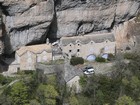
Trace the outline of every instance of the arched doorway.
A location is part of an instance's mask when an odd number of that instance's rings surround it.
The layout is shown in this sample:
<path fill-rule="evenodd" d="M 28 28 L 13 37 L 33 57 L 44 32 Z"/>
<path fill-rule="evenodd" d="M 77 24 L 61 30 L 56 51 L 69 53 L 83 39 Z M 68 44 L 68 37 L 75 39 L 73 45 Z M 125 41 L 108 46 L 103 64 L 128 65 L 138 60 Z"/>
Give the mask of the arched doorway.
<path fill-rule="evenodd" d="M 95 61 L 96 57 L 96 56 L 92 54 L 87 56 L 86 60 L 91 61 Z"/>
<path fill-rule="evenodd" d="M 108 59 L 108 54 L 106 53 L 101 56 L 101 57 L 105 59 Z"/>

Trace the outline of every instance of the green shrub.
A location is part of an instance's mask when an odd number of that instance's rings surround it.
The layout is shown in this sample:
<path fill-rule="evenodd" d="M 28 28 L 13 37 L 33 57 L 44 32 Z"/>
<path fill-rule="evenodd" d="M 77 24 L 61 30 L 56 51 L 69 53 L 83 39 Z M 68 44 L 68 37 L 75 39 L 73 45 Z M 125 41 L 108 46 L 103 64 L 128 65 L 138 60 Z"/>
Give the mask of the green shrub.
<path fill-rule="evenodd" d="M 84 64 L 84 59 L 81 57 L 72 57 L 70 61 L 70 64 L 74 66 L 80 64 Z"/>
<path fill-rule="evenodd" d="M 106 62 L 106 59 L 101 57 L 96 57 L 95 61 L 100 62 Z"/>
<path fill-rule="evenodd" d="M 136 18 L 135 20 L 136 22 L 140 22 L 140 13 L 139 13 Z"/>
<path fill-rule="evenodd" d="M 0 75 L 0 84 L 3 85 L 4 85 L 11 82 L 12 80 L 12 78 L 6 77 L 1 74 Z"/>
<path fill-rule="evenodd" d="M 109 53 L 108 55 L 108 59 L 106 60 L 110 61 L 115 60 L 115 56 L 113 54 Z"/>
<path fill-rule="evenodd" d="M 79 82 L 82 87 L 86 86 L 87 81 L 87 77 L 85 76 L 81 76 Z"/>
<path fill-rule="evenodd" d="M 131 53 L 125 53 L 124 55 L 124 59 L 132 59 L 130 60 L 137 58 L 137 54 Z"/>

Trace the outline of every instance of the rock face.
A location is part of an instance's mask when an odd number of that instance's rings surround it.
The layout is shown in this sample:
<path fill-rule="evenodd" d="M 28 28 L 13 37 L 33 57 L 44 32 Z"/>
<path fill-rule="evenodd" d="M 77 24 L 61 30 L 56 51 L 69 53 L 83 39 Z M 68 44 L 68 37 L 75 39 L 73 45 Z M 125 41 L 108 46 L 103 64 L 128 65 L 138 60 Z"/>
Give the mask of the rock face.
<path fill-rule="evenodd" d="M 56 4 L 57 4 L 56 7 L 57 31 L 56 33 L 52 33 L 51 36 L 55 36 L 59 37 L 66 36 L 72 36 L 76 35 L 89 33 L 95 31 L 100 31 L 105 30 L 110 31 L 115 24 L 118 24 L 128 20 L 135 16 L 137 11 L 138 11 L 140 3 L 137 1 L 132 1 L 116 0 L 118 1 L 112 0 L 58 0 Z"/>
<path fill-rule="evenodd" d="M 4 49 L 4 45 L 2 39 L 3 38 L 2 31 L 2 12 L 0 7 L 0 55 L 3 54 Z"/>
<path fill-rule="evenodd" d="M 122 0 L 0 0 L 1 7 L 3 11 L 3 22 L 4 24 L 3 29 L 5 30 L 3 33 L 4 37 L 5 53 L 10 54 L 22 46 L 24 46 L 30 44 L 43 43 L 46 39 L 48 37 L 51 39 L 55 38 L 59 38 L 65 36 L 73 36 L 90 33 L 95 32 L 107 32 L 112 30 L 114 26 L 115 25 L 121 23 L 130 19 L 136 16 L 137 11 L 138 12 L 140 4 L 139 0 L 132 1 L 134 0 L 126 0 L 128 1 Z"/>
<path fill-rule="evenodd" d="M 5 14 L 5 20 L 4 20 L 6 32 L 7 32 L 5 36 L 5 43 L 6 53 L 10 53 L 14 51 L 22 46 L 32 43 L 40 42 L 40 43 L 44 41 L 45 39 L 49 28 L 48 28 L 50 24 L 52 21 L 54 13 L 54 4 L 53 0 L 5 0 L 2 4 L 3 11 Z"/>

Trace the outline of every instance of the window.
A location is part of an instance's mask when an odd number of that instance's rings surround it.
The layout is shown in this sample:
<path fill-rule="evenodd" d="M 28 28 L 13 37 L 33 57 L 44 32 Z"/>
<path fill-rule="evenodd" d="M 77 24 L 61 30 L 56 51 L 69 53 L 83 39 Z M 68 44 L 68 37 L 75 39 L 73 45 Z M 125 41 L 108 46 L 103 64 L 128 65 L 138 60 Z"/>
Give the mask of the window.
<path fill-rule="evenodd" d="M 127 46 L 126 49 L 127 50 L 131 50 L 131 48 Z"/>
<path fill-rule="evenodd" d="M 77 45 L 80 46 L 80 44 Z"/>
<path fill-rule="evenodd" d="M 17 69 L 18 73 L 20 70 L 19 66 Z"/>
<path fill-rule="evenodd" d="M 86 0 L 81 0 L 81 2 L 86 3 Z"/>
<path fill-rule="evenodd" d="M 77 49 L 77 52 L 80 52 L 80 49 Z"/>
<path fill-rule="evenodd" d="M 69 50 L 69 53 L 73 51 L 71 50 Z"/>

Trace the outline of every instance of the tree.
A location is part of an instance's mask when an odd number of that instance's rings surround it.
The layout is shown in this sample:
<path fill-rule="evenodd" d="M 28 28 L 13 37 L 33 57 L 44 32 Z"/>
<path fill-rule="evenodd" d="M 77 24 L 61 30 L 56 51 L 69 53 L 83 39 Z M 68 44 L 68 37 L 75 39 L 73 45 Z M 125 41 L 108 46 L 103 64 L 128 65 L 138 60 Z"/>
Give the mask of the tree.
<path fill-rule="evenodd" d="M 71 97 L 70 95 L 69 101 L 70 105 L 79 105 L 79 103 L 77 99 L 73 94 Z"/>
<path fill-rule="evenodd" d="M 131 98 L 131 97 L 125 95 L 123 96 L 118 98 L 118 100 L 117 100 L 115 105 L 136 105 L 136 104 Z"/>
<path fill-rule="evenodd" d="M 16 82 L 11 88 L 11 90 L 10 94 L 13 104 L 14 105 L 24 105 L 28 103 L 29 102 L 28 99 L 28 89 L 26 85 L 21 81 L 20 82 Z"/>
<path fill-rule="evenodd" d="M 37 92 L 40 100 L 42 104 L 49 105 L 56 105 L 56 98 L 58 97 L 58 93 L 55 89 L 54 86 L 50 85 L 45 85 L 41 84 L 38 89 Z"/>
<path fill-rule="evenodd" d="M 84 64 L 84 59 L 81 57 L 72 57 L 70 61 L 70 64 L 74 66 L 80 64 Z"/>
<path fill-rule="evenodd" d="M 35 99 L 30 101 L 30 105 L 40 105 L 40 103 L 36 100 Z"/>
<path fill-rule="evenodd" d="M 96 57 L 95 61 L 100 62 L 106 62 L 106 59 L 101 57 Z"/>

